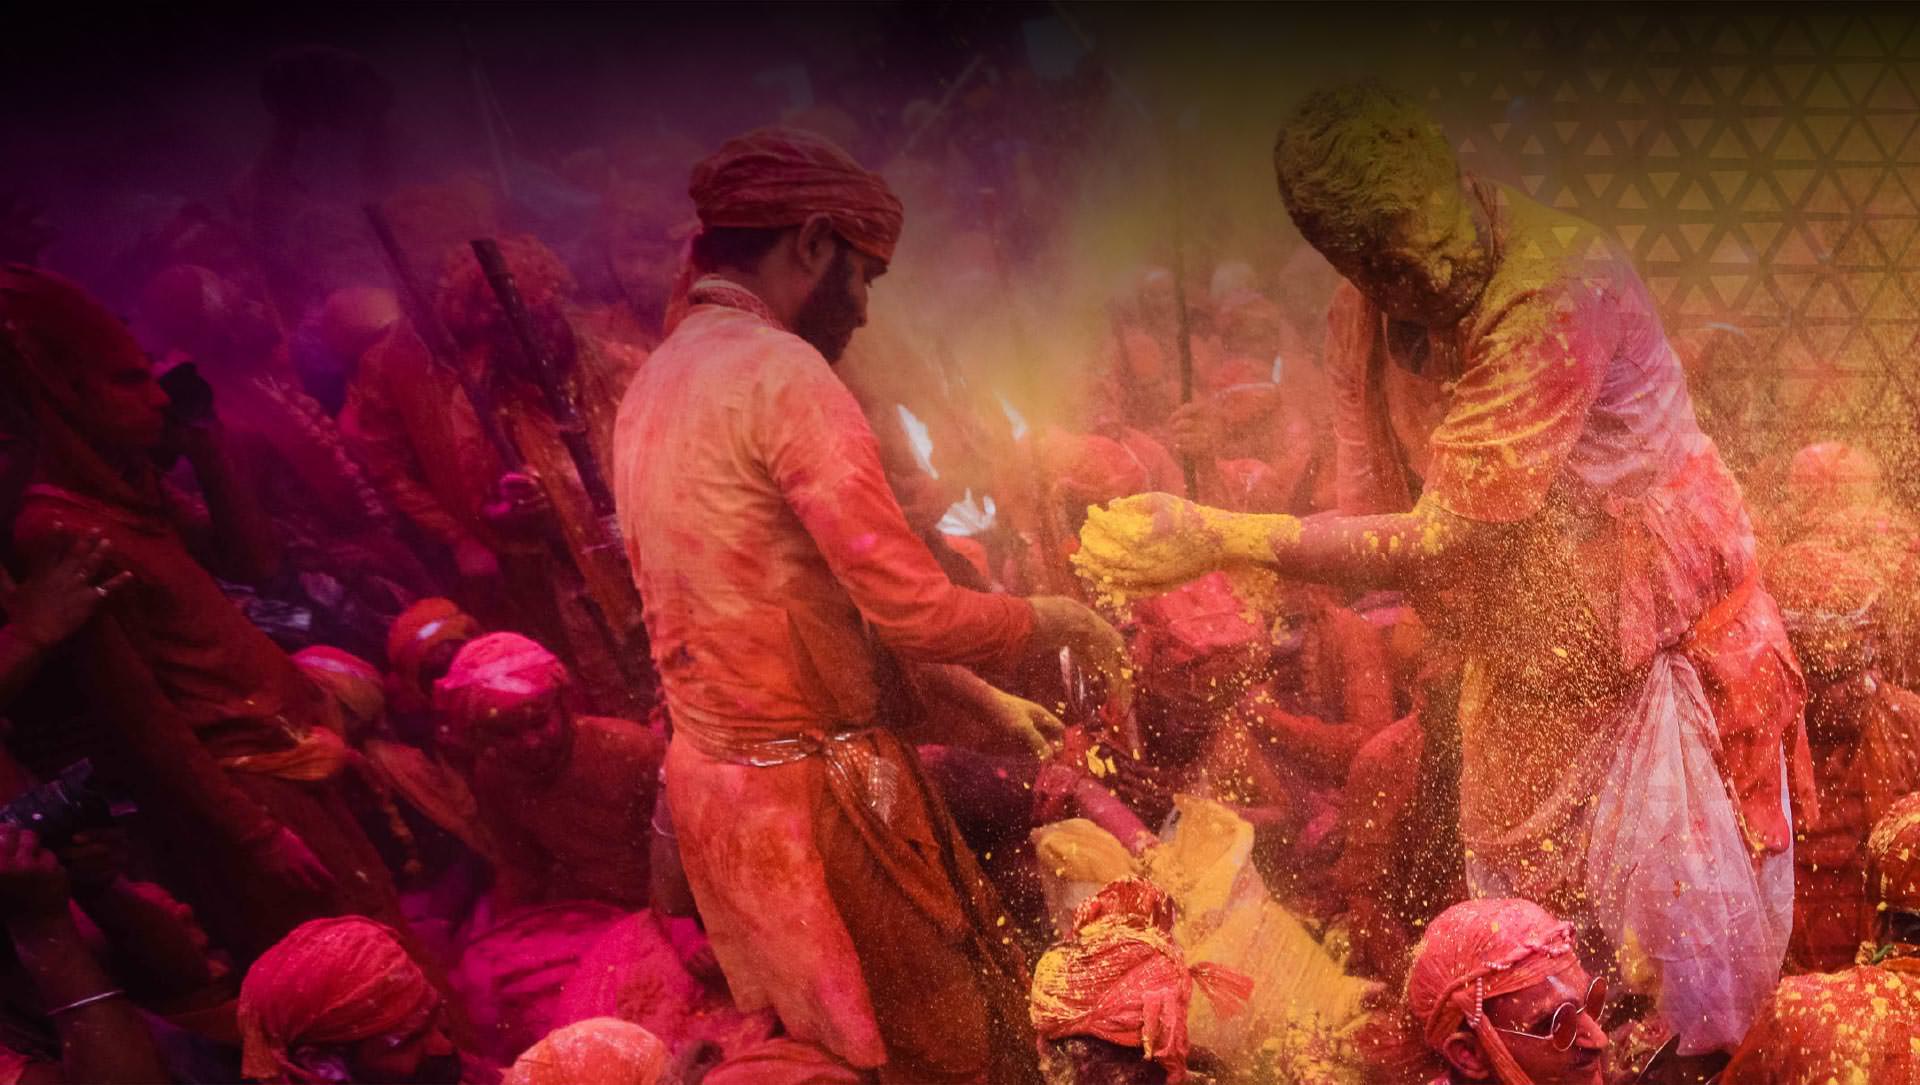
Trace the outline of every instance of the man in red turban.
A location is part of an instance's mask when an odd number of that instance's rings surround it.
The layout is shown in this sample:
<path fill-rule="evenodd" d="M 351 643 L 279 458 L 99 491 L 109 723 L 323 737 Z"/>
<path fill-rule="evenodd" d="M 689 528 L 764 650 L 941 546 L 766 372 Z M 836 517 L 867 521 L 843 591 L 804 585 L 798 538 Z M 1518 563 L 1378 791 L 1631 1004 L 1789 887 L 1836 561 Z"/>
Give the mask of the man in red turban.
<path fill-rule="evenodd" d="M 482 826 L 496 862 L 496 891 L 503 906 L 549 901 L 594 900 L 632 909 L 647 906 L 649 882 L 648 848 L 662 749 L 661 740 L 641 724 L 622 719 L 575 714 L 569 702 L 572 680 L 564 664 L 544 647 L 518 634 L 494 632 L 462 646 L 448 672 L 434 687 L 434 708 L 441 725 L 437 742 L 451 760 L 466 767 Z"/>
<path fill-rule="evenodd" d="M 1435 919 L 1417 948 L 1408 982 L 1408 1008 L 1429 1048 L 1444 1060 L 1448 1073 L 1435 1084 L 1494 1081 L 1500 1085 L 1600 1085 L 1608 1041 L 1596 1018 L 1605 994 L 1604 981 L 1590 977 L 1576 956 L 1572 927 L 1531 902 L 1513 899 L 1484 899 L 1457 904 Z"/>
<path fill-rule="evenodd" d="M 613 486 L 674 728 L 665 782 L 687 877 L 733 994 L 744 1010 L 773 1006 L 790 1040 L 822 1064 L 878 1072 L 882 1082 L 1030 1080 L 1033 1045 L 1024 1030 L 1024 967 L 997 922 L 1002 913 L 913 752 L 887 725 L 900 719 L 898 704 L 881 697 L 881 674 L 953 663 L 1001 670 L 1072 647 L 1085 658 L 1118 663 L 1119 637 L 1087 609 L 1062 598 L 1027 600 L 956 588 L 906 521 L 887 483 L 871 428 L 832 366 L 866 316 L 868 286 L 887 268 L 901 224 L 900 204 L 881 179 L 820 136 L 772 128 L 732 139 L 694 169 L 689 190 L 701 222 L 670 333 L 629 388 L 616 425 Z"/>
<path fill-rule="evenodd" d="M 459 1057 L 445 1029 L 443 998 L 390 928 L 367 919 L 350 917 L 309 921 L 297 928 L 253 963 L 243 981 L 238 1003 L 243 1072 L 250 1080 L 295 1085 L 336 1081 L 415 1083 L 458 1081 Z"/>
<path fill-rule="evenodd" d="M 1842 972 L 1796 976 L 1784 979 L 1721 1078 L 1724 1085 L 1826 1085 L 1830 1082 L 1920 1085 L 1920 942 L 1920 792 L 1902 797 L 1877 823 L 1867 840 L 1868 895 L 1875 907 L 1857 966 Z"/>

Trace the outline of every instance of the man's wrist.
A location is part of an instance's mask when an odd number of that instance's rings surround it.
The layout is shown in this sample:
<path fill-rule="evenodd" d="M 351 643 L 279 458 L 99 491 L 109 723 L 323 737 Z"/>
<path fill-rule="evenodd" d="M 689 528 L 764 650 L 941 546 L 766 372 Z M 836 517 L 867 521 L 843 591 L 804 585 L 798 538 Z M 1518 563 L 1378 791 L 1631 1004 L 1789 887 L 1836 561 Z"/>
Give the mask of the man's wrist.
<path fill-rule="evenodd" d="M 1281 514 L 1228 513 L 1215 510 L 1209 514 L 1210 526 L 1219 538 L 1223 557 L 1231 562 L 1252 563 L 1270 563 L 1274 561 L 1279 549 L 1298 539 L 1301 521 L 1297 517 Z"/>

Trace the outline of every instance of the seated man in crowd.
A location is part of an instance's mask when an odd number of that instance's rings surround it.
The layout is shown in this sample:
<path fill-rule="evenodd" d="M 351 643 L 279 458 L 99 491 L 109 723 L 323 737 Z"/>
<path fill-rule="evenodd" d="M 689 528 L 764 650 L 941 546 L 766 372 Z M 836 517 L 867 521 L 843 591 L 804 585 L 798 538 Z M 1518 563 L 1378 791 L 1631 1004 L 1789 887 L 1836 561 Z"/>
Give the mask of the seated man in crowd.
<path fill-rule="evenodd" d="M 663 741 L 640 724 L 625 720 L 576 714 L 568 701 L 574 692 L 567 668 L 549 650 L 518 634 L 494 632 L 464 645 L 435 689 L 435 710 L 441 721 L 440 745 L 468 774 L 481 818 L 498 860 L 496 892 L 500 906 L 559 900 L 601 901 L 630 909 L 647 906 L 649 885 L 648 847 Z"/>
<path fill-rule="evenodd" d="M 1454 905 L 1434 920 L 1417 949 L 1408 983 L 1408 1008 L 1430 1051 L 1444 1063 L 1445 1073 L 1434 1085 L 1494 1082 L 1498 1085 L 1601 1085 L 1608 1038 L 1596 1018 L 1605 1000 L 1605 979 L 1590 976 L 1576 955 L 1573 928 L 1531 902 L 1512 899 L 1481 899 Z"/>
<path fill-rule="evenodd" d="M 447 1035 L 445 999 L 403 947 L 392 929 L 363 918 L 313 920 L 297 928 L 255 961 L 242 984 L 238 1007 L 244 1073 L 249 1080 L 284 1085 L 315 1082 L 359 1083 L 368 1085 L 453 1085 L 464 1080 L 462 1058 Z"/>
<path fill-rule="evenodd" d="M 1900 799 L 1875 826 L 1867 844 L 1867 886 L 1874 909 L 1857 967 L 1834 973 L 1795 976 L 1784 979 L 1720 1079 L 1723 1085 L 1825 1085 L 1830 1082 L 1914 1085 L 1920 1079 L 1920 941 L 1920 793 Z"/>

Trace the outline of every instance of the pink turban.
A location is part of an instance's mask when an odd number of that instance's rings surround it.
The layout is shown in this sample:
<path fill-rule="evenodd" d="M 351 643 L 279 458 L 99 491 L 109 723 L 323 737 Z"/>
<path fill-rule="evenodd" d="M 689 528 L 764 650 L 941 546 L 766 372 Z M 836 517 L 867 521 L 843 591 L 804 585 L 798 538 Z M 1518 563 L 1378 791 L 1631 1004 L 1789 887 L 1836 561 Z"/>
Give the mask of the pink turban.
<path fill-rule="evenodd" d="M 253 963 L 242 984 L 237 1009 L 242 1042 L 242 1073 L 249 1078 L 266 1081 L 308 1082 L 312 1076 L 292 1061 L 289 1053 L 300 1046 L 349 1044 L 378 1037 L 409 1034 L 423 1027 L 441 1003 L 441 996 L 387 926 L 358 916 L 310 921 L 296 928 Z"/>
<path fill-rule="evenodd" d="M 669 1052 L 664 1043 L 641 1025 L 613 1017 L 594 1017 L 555 1030 L 519 1056 L 503 1080 L 502 1085 L 657 1085 L 667 1068 Z"/>
<path fill-rule="evenodd" d="M 1500 1080 L 1507 1085 L 1531 1085 L 1528 1076 L 1519 1068 L 1483 1011 L 1485 1001 L 1530 987 L 1576 963 L 1573 928 L 1530 901 L 1515 899 L 1470 900 L 1450 907 L 1432 922 L 1417 949 L 1408 982 L 1408 1005 L 1430 1048 L 1439 1051 L 1445 1041 L 1465 1024 L 1477 1035 Z"/>
<path fill-rule="evenodd" d="M 879 174 L 864 169 L 843 150 L 820 135 L 792 128 L 761 128 L 731 139 L 693 168 L 688 190 L 703 228 L 781 228 L 799 225 L 815 213 L 829 216 L 836 232 L 855 248 L 883 262 L 890 262 L 903 224 L 903 206 Z"/>
<path fill-rule="evenodd" d="M 1174 937 L 1174 902 L 1150 881 L 1135 877 L 1112 882 L 1078 907 L 1069 939 L 1049 949 L 1037 965 L 1030 994 L 1030 1015 L 1041 1042 L 1086 1036 L 1136 1048 L 1165 1067 L 1170 1085 L 1186 1080 L 1188 1004 L 1197 981 L 1224 1017 L 1238 1010 L 1252 991 L 1251 979 L 1211 963 L 1189 967 Z"/>
<path fill-rule="evenodd" d="M 455 733 L 469 731 L 479 722 L 549 696 L 566 686 L 570 678 L 564 664 L 546 648 L 517 633 L 490 633 L 462 646 L 446 676 L 435 683 L 433 709 Z"/>
<path fill-rule="evenodd" d="M 343 650 L 328 646 L 311 646 L 293 654 L 293 661 L 309 679 L 338 704 L 347 719 L 350 734 L 378 722 L 385 713 L 385 677 L 371 663 Z"/>

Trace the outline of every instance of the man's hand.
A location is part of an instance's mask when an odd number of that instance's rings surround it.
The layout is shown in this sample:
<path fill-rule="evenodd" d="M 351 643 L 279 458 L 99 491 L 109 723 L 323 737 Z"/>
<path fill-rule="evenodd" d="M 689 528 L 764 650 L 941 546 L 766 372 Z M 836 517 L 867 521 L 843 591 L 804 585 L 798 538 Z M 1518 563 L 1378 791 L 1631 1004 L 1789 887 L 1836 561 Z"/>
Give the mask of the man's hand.
<path fill-rule="evenodd" d="M 1168 493 L 1151 493 L 1115 500 L 1103 508 L 1090 509 L 1080 536 L 1081 547 L 1072 559 L 1077 569 L 1090 579 L 1123 587 L 1159 587 L 1179 584 L 1219 568 L 1227 559 L 1225 535 L 1211 510 Z"/>
<path fill-rule="evenodd" d="M 1036 614 L 1036 625 L 1032 643 L 1035 657 L 1053 660 L 1063 648 L 1070 650 L 1076 658 L 1100 673 L 1106 680 L 1109 701 L 1122 711 L 1132 704 L 1131 670 L 1124 640 L 1110 624 L 1082 604 L 1063 596 L 1036 596 L 1028 599 Z"/>
<path fill-rule="evenodd" d="M 551 511 L 551 504 L 538 477 L 530 472 L 514 471 L 503 474 L 496 482 L 494 497 L 482 509 L 483 516 L 493 527 L 505 533 L 522 536 L 540 531 Z"/>
<path fill-rule="evenodd" d="M 9 825 L 0 826 L 0 911 L 11 917 L 32 918 L 64 915 L 69 897 L 69 885 L 65 871 L 52 853 L 41 847 L 35 833 Z"/>
<path fill-rule="evenodd" d="M 1052 753 L 1055 744 L 1064 734 L 1064 725 L 1058 717 L 1041 705 L 995 689 L 991 712 L 994 726 L 1002 732 L 1016 737 L 1023 742 L 1036 758 L 1045 759 Z"/>
<path fill-rule="evenodd" d="M 1180 405 L 1171 416 L 1169 424 L 1172 442 L 1177 453 L 1195 459 L 1214 458 L 1225 441 L 1226 424 L 1219 407 L 1211 397 Z"/>
<path fill-rule="evenodd" d="M 291 829 L 283 827 L 261 847 L 256 856 L 266 873 L 282 886 L 297 893 L 312 895 L 321 893 L 333 887 L 335 879 L 311 848 Z"/>
<path fill-rule="evenodd" d="M 72 542 L 62 557 L 49 568 L 18 585 L 0 568 L 0 608 L 5 610 L 10 628 L 18 636 L 43 650 L 66 640 L 87 622 L 108 596 L 133 578 L 130 572 L 113 573 L 107 568 L 111 555 L 111 544 L 95 532 Z"/>
<path fill-rule="evenodd" d="M 498 581 L 502 573 L 497 555 L 487 546 L 478 540 L 469 537 L 462 539 L 453 546 L 453 556 L 458 573 L 463 580 L 474 582 Z"/>

